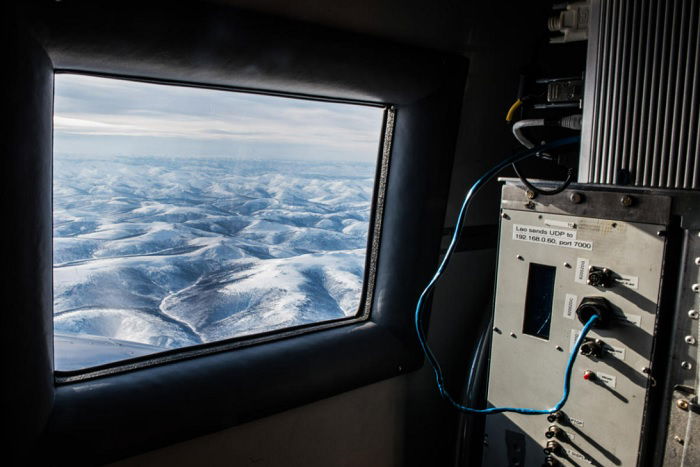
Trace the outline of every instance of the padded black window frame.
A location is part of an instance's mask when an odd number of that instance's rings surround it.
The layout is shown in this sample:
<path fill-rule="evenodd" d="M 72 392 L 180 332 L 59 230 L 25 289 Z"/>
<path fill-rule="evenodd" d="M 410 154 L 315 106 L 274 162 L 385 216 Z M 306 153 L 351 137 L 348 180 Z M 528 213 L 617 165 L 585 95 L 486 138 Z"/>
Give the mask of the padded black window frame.
<path fill-rule="evenodd" d="M 390 161 L 391 140 L 396 109 L 390 106 L 369 102 L 364 102 L 345 99 L 333 99 L 313 96 L 274 92 L 259 92 L 247 89 L 137 77 L 122 76 L 79 70 L 68 70 L 54 69 L 54 76 L 60 74 L 69 74 L 165 85 L 283 97 L 287 98 L 369 106 L 382 108 L 384 112 L 377 152 L 366 248 L 364 273 L 359 305 L 354 315 L 333 319 L 277 329 L 269 331 L 174 349 L 132 358 L 125 359 L 75 370 L 54 370 L 55 380 L 58 385 L 90 380 L 96 378 L 150 367 L 235 349 L 301 335 L 368 320 L 371 312 L 371 304 L 374 287 L 381 232 L 381 226 L 387 178 Z"/>
<path fill-rule="evenodd" d="M 391 42 L 385 39 L 341 31 L 203 2 L 105 2 L 30 0 L 10 5 L 2 19 L 8 83 L 4 101 L 12 118 L 7 129 L 5 191 L 10 226 L 6 262 L 14 268 L 7 281 L 12 293 L 5 308 L 5 344 L 15 356 L 4 368 L 10 377 L 6 423 L 13 430 L 8 444 L 22 453 L 23 464 L 45 452 L 49 465 L 101 464 L 232 426 L 420 368 L 423 360 L 412 325 L 415 301 L 437 263 L 467 68 L 465 57 Z M 76 71 L 268 92 L 388 105 L 395 109 L 381 232 L 370 316 L 367 320 L 238 348 L 58 385 L 53 370 L 52 215 L 51 193 L 53 78 L 55 70 Z"/>

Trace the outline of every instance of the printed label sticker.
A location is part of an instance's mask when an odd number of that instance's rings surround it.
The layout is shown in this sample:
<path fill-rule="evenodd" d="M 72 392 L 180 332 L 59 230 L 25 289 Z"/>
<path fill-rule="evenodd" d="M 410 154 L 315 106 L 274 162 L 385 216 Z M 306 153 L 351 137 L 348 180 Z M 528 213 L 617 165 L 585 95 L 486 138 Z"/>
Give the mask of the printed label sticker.
<path fill-rule="evenodd" d="M 624 286 L 634 289 L 638 289 L 638 284 L 639 280 L 637 276 L 626 275 L 622 274 L 618 274 L 619 277 L 615 279 L 615 282 Z"/>
<path fill-rule="evenodd" d="M 587 282 L 589 267 L 589 260 L 586 258 L 578 258 L 576 263 L 575 276 L 574 280 L 578 283 L 586 284 Z"/>
<path fill-rule="evenodd" d="M 513 239 L 523 241 L 551 246 L 555 246 L 587 250 L 591 251 L 594 244 L 590 241 L 577 240 L 575 230 L 557 228 L 514 224 L 513 227 Z"/>
<path fill-rule="evenodd" d="M 565 298 L 565 302 L 563 316 L 568 319 L 574 319 L 575 315 L 575 311 L 578 303 L 578 299 L 577 295 L 571 294 L 566 294 Z"/>

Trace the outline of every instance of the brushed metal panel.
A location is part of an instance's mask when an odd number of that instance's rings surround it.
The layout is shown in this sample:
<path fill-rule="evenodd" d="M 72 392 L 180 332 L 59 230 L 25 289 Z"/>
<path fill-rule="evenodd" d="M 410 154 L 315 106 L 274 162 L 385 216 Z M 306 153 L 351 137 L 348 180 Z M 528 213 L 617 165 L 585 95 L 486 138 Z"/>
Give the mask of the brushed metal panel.
<path fill-rule="evenodd" d="M 564 370 L 569 353 L 572 330 L 581 330 L 582 324 L 576 319 L 566 318 L 564 311 L 568 294 L 577 295 L 577 304 L 586 296 L 603 296 L 632 320 L 639 319 L 639 326 L 619 323 L 609 329 L 595 329 L 589 336 L 602 339 L 607 345 L 624 350 L 624 358 L 607 356 L 597 361 L 580 355 L 574 367 L 570 398 L 563 411 L 573 422 L 559 424 L 569 438 L 559 441 L 566 452 L 556 457 L 565 465 L 636 465 L 642 433 L 649 376 L 643 369 L 650 367 L 666 239 L 656 234 L 664 225 L 510 209 L 502 209 L 497 283 L 488 400 L 490 406 L 506 406 L 545 408 L 553 406 L 561 396 Z M 546 428 L 551 425 L 543 415 L 500 414 L 486 417 L 485 465 L 515 465 L 516 460 L 524 457 L 526 465 L 542 465 Z M 530 262 L 557 266 L 549 340 L 541 339 L 521 333 Z M 593 242 L 592 251 L 513 240 L 514 224 L 541 227 L 569 225 L 568 230 L 575 230 L 578 239 Z M 600 289 L 575 281 L 579 258 L 586 258 L 590 265 L 605 266 L 617 273 L 638 277 L 638 288 L 629 288 L 618 284 L 608 289 Z M 584 380 L 581 375 L 586 369 L 616 378 L 614 388 Z M 523 439 L 513 434 L 524 433 Z"/>
<path fill-rule="evenodd" d="M 692 189 L 700 189 L 700 139 L 698 135 L 700 99 L 700 41 L 699 37 L 700 7 L 697 0 L 593 0 L 592 6 L 584 101 L 582 141 L 578 182 L 608 184 L 630 183 L 635 186 Z"/>

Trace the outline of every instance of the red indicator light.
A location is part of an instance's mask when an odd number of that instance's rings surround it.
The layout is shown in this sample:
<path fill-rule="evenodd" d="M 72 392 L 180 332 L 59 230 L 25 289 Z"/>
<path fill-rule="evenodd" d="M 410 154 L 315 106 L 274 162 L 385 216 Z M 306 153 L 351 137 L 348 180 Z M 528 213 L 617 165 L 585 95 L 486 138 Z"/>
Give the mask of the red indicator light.
<path fill-rule="evenodd" d="M 592 371 L 588 370 L 586 370 L 583 375 L 584 380 L 593 380 L 595 379 L 595 375 Z"/>

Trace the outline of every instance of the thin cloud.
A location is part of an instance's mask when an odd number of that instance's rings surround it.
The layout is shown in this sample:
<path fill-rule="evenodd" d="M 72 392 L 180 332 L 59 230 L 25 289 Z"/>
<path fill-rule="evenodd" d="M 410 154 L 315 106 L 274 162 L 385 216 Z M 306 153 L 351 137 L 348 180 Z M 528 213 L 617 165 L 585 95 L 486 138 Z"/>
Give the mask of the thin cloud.
<path fill-rule="evenodd" d="M 122 155 L 127 147 L 131 155 L 153 155 L 154 141 L 161 141 L 162 148 L 180 147 L 179 154 L 163 154 L 174 157 L 218 153 L 228 147 L 232 155 L 240 153 L 238 145 L 248 152 L 255 145 L 254 154 L 273 159 L 275 150 L 307 159 L 332 159 L 375 160 L 381 132 L 382 108 L 283 98 L 279 97 L 153 84 L 66 74 L 56 76 L 54 128 L 57 151 L 97 156 Z M 143 150 L 139 151 L 139 140 L 144 142 Z"/>

